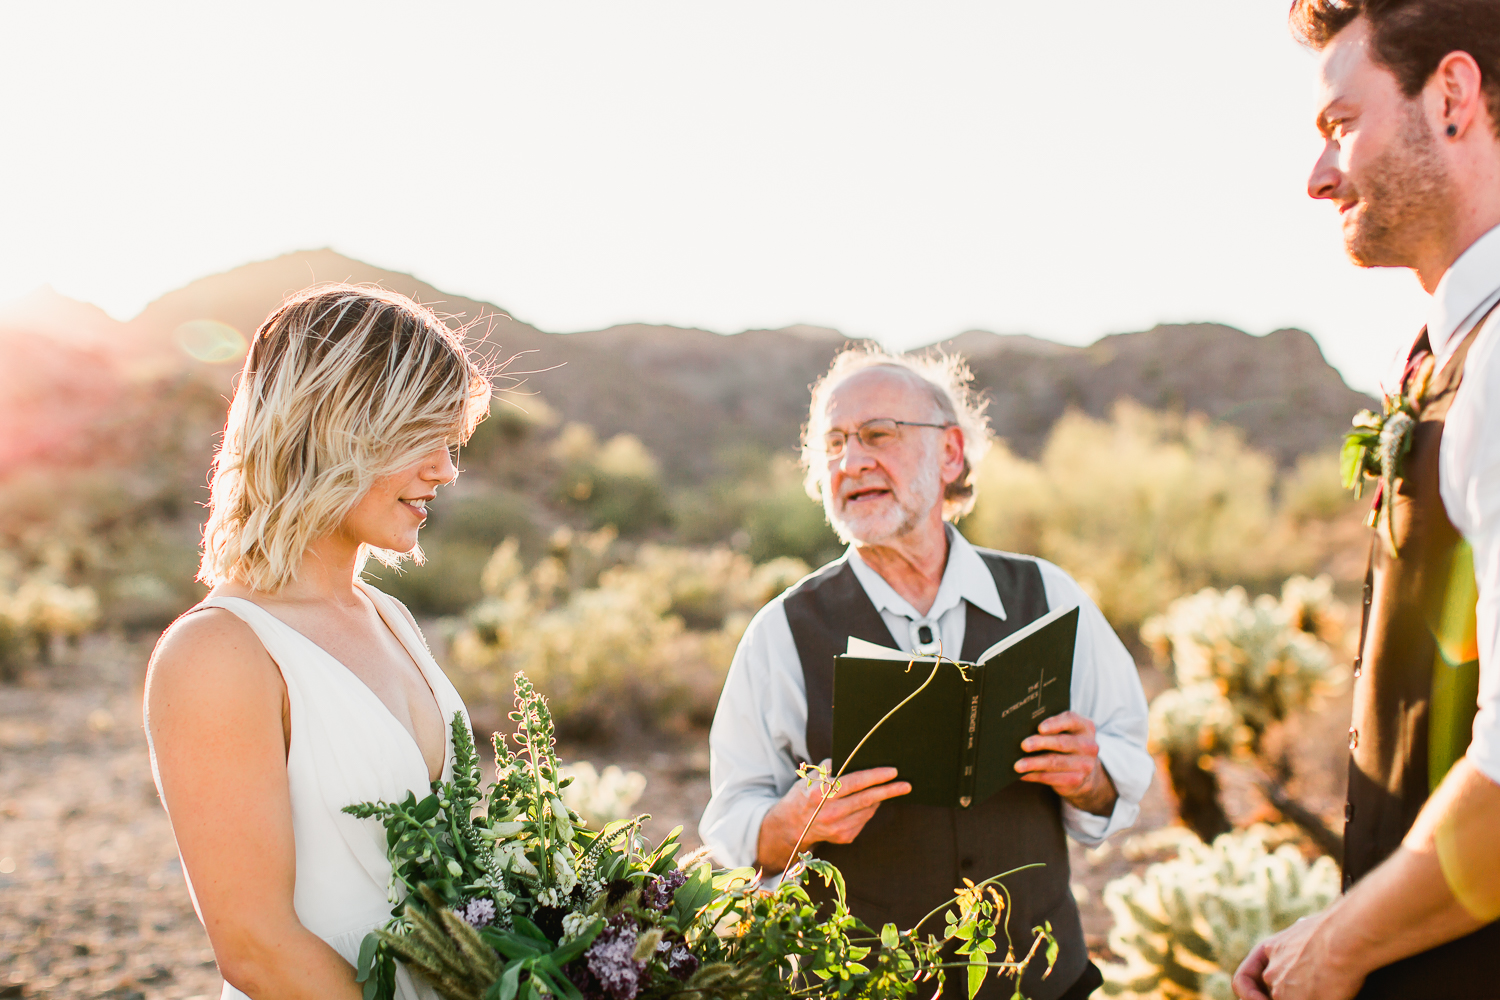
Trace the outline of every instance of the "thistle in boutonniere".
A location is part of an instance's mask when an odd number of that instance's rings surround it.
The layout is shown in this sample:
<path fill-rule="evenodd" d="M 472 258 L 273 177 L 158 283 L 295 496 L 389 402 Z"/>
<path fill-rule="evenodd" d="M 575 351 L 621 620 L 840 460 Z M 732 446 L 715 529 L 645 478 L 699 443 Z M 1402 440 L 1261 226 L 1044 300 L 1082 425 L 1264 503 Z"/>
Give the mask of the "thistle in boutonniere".
<path fill-rule="evenodd" d="M 1345 488 L 1353 489 L 1357 497 L 1361 495 L 1366 477 L 1377 482 L 1377 492 L 1368 523 L 1378 530 L 1390 556 L 1398 557 L 1390 513 L 1395 491 L 1395 480 L 1401 477 L 1401 465 L 1411 447 L 1412 437 L 1420 416 L 1426 390 L 1433 368 L 1433 359 L 1428 355 L 1411 380 L 1411 390 L 1405 394 L 1391 394 L 1384 397 L 1382 414 L 1368 409 L 1362 410 L 1353 418 L 1351 430 L 1345 436 L 1340 458 L 1342 480 Z"/>

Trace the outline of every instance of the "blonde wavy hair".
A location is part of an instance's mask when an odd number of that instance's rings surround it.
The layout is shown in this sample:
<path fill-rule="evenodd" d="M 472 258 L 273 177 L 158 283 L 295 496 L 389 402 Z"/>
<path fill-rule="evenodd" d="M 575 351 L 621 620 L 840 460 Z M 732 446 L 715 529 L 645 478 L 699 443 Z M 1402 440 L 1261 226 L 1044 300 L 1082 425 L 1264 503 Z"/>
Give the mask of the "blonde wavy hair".
<path fill-rule="evenodd" d="M 938 353 L 915 355 L 890 353 L 875 344 L 843 349 L 834 359 L 828 371 L 812 385 L 808 421 L 802 428 L 801 463 L 805 470 L 804 487 L 809 497 L 821 502 L 826 471 L 822 457 L 822 442 L 826 427 L 826 409 L 829 396 L 842 382 L 859 371 L 880 367 L 894 369 L 906 375 L 928 392 L 934 407 L 934 422 L 954 424 L 962 430 L 964 438 L 964 466 L 958 479 L 948 485 L 943 496 L 943 517 L 953 522 L 971 511 L 976 500 L 973 473 L 991 444 L 987 414 L 988 401 L 972 390 L 972 371 L 961 355 Z"/>
<path fill-rule="evenodd" d="M 212 470 L 210 512 L 204 528 L 199 580 L 212 586 L 231 580 L 263 592 L 276 592 L 293 581 L 310 542 L 335 530 L 380 477 L 402 470 L 438 447 L 462 444 L 488 412 L 492 388 L 485 363 L 464 346 L 464 331 L 451 328 L 431 310 L 402 295 L 381 288 L 327 283 L 287 297 L 256 331 L 237 385 Z M 360 552 L 393 567 L 408 556 L 422 562 L 420 547 L 407 554 L 368 548 Z"/>

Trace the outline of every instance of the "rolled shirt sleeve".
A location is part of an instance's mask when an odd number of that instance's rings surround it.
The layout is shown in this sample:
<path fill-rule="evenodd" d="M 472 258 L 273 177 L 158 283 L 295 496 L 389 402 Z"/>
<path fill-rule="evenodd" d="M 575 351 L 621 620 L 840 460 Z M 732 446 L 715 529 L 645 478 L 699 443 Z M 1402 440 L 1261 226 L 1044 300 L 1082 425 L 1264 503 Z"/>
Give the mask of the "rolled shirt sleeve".
<path fill-rule="evenodd" d="M 710 733 L 710 774 L 711 798 L 700 821 L 699 834 L 720 864 L 732 867 L 753 866 L 756 862 L 759 829 L 767 812 L 795 783 L 797 762 L 806 759 L 806 697 L 803 676 L 781 598 L 765 606 L 751 621 L 736 651 L 721 694 Z"/>
<path fill-rule="evenodd" d="M 1096 815 L 1063 803 L 1062 814 L 1065 830 L 1075 840 L 1093 847 L 1114 833 L 1131 826 L 1139 815 L 1140 804 L 1155 774 L 1155 762 L 1147 751 L 1148 709 L 1135 662 L 1090 596 L 1068 575 L 1053 564 L 1039 559 L 1049 607 L 1056 609 L 1078 604 L 1080 613 L 1071 689 L 1072 709 L 1094 722 L 1100 761 L 1114 783 L 1118 796 L 1110 816 Z"/>

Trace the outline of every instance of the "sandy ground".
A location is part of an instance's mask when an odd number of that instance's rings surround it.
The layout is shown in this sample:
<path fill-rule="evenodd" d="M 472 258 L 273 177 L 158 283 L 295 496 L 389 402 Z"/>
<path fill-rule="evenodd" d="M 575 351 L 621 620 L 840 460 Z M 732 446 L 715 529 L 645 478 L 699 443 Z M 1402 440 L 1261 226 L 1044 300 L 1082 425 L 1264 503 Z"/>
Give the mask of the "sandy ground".
<path fill-rule="evenodd" d="M 94 638 L 48 671 L 32 671 L 20 686 L 0 687 L 0 997 L 173 999 L 218 996 L 221 985 L 211 950 L 190 903 L 166 817 L 156 797 L 140 722 L 140 684 L 149 645 Z M 708 795 L 707 750 L 700 737 L 643 738 L 608 748 L 561 747 L 564 760 L 586 756 L 600 766 L 611 763 L 646 774 L 649 783 L 637 810 L 653 814 L 646 831 L 653 839 L 682 824 L 687 848 L 697 847 L 696 822 Z M 1101 893 L 1107 881 L 1170 854 L 1141 837 L 1174 823 L 1175 813 L 1163 780 L 1149 791 L 1135 829 L 1094 851 L 1072 844 L 1074 878 L 1090 949 L 1100 954 L 1111 923 Z M 1301 775 L 1293 790 L 1333 820 L 1341 809 L 1343 789 L 1337 747 L 1349 713 L 1343 699 L 1302 721 L 1289 735 Z M 1229 812 L 1239 824 L 1270 817 L 1258 795 L 1242 782 L 1225 788 Z"/>

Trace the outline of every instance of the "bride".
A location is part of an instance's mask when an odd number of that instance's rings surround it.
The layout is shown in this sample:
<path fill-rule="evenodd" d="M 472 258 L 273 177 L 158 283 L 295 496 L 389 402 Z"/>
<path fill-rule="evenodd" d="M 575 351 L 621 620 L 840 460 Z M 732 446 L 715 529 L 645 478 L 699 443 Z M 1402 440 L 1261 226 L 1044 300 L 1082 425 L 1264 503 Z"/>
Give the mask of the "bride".
<path fill-rule="evenodd" d="M 389 291 L 345 285 L 315 287 L 285 301 L 254 336 L 215 462 L 200 578 L 213 587 L 207 599 L 177 620 L 157 644 L 148 673 L 144 713 L 158 790 L 169 814 L 189 886 L 225 981 L 224 998 L 360 998 L 354 970 L 362 937 L 390 917 L 385 834 L 379 823 L 340 813 L 345 804 L 427 795 L 430 781 L 450 777 L 450 722 L 465 706 L 430 654 L 408 610 L 358 576 L 368 555 L 392 566 L 416 548 L 428 501 L 456 477 L 455 450 L 487 412 L 492 387 L 460 337 L 428 309 Z M 431 997 L 400 970 L 398 996 Z"/>

